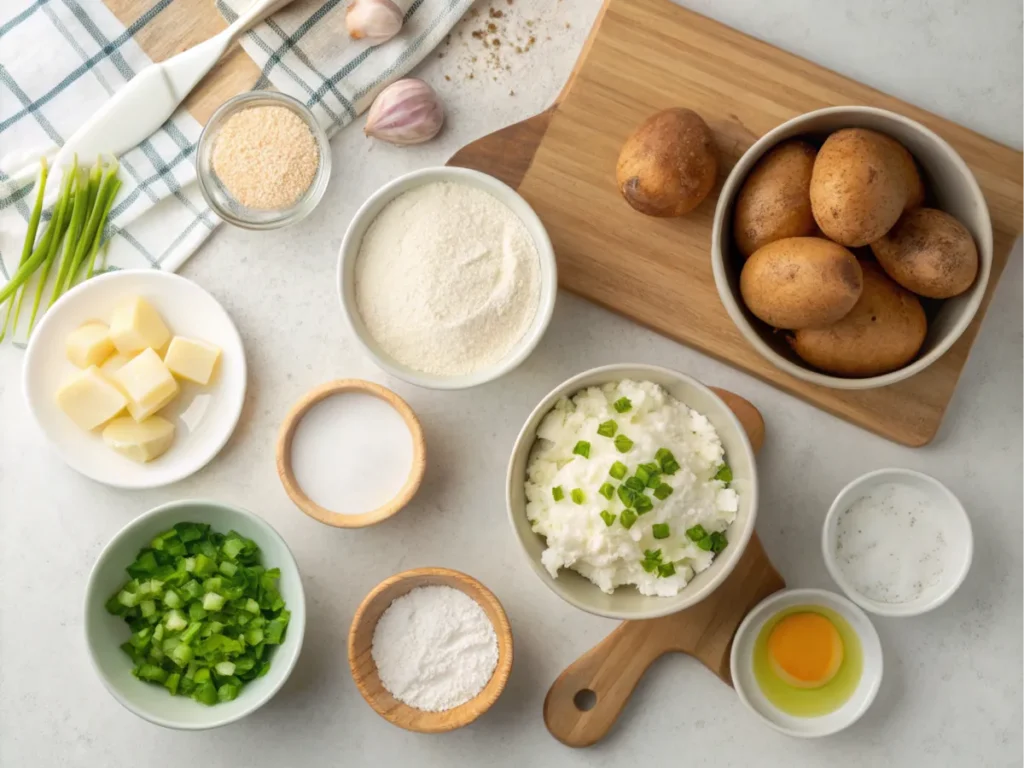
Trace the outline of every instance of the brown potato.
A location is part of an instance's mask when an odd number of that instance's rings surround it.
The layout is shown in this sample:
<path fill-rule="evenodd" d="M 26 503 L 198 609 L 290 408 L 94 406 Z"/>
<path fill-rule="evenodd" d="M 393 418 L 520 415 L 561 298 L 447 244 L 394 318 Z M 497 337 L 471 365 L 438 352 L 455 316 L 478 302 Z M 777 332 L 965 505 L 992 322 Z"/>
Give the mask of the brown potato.
<path fill-rule="evenodd" d="M 776 328 L 793 329 L 827 326 L 839 320 L 854 307 L 862 291 L 861 269 L 854 255 L 838 244 L 821 238 L 798 237 L 778 240 L 759 249 L 745 263 L 740 276 L 740 289 L 744 302 L 755 316 Z"/>
<path fill-rule="evenodd" d="M 804 329 L 796 331 L 789 341 L 796 354 L 808 363 L 824 371 L 841 376 L 857 378 L 883 374 L 902 368 L 916 356 L 925 339 L 927 331 L 926 316 L 918 298 L 889 279 L 877 265 L 869 262 L 862 262 L 863 290 L 860 298 L 850 313 L 833 325 L 820 329 Z"/>
<path fill-rule="evenodd" d="M 635 209 L 650 216 L 671 217 L 684 215 L 699 205 L 711 191 L 716 181 L 718 161 L 711 131 L 699 115 L 689 109 L 673 108 L 656 113 L 639 126 L 625 142 L 619 155 L 616 172 L 618 186 L 624 198 Z"/>
<path fill-rule="evenodd" d="M 733 229 L 736 245 L 744 257 L 748 257 L 761 247 L 774 241 L 790 237 L 812 236 L 817 230 L 811 210 L 809 190 L 816 151 L 812 145 L 800 140 L 791 140 L 778 145 L 760 159 L 745 180 L 737 196 L 733 218 Z"/>
<path fill-rule="evenodd" d="M 941 299 L 953 297 L 967 291 L 975 281 L 979 266 L 977 249 L 972 237 L 965 227 L 951 215 L 937 209 L 919 208 L 904 214 L 889 232 L 870 246 L 876 258 L 888 275 L 903 287 L 928 298 Z"/>
<path fill-rule="evenodd" d="M 831 239 L 846 246 L 854 247 L 869 244 L 883 235 L 894 225 L 906 207 L 912 191 L 906 159 L 893 149 L 894 140 L 869 129 L 851 128 L 837 131 L 829 136 L 819 151 L 814 164 L 810 188 L 810 197 L 813 215 L 822 232 Z"/>
<path fill-rule="evenodd" d="M 906 201 L 904 205 L 904 212 L 919 207 L 924 204 L 925 192 L 924 185 L 915 161 L 910 152 L 898 141 L 890 137 L 879 134 L 885 138 L 890 147 L 895 163 L 899 168 L 904 179 L 906 192 Z"/>

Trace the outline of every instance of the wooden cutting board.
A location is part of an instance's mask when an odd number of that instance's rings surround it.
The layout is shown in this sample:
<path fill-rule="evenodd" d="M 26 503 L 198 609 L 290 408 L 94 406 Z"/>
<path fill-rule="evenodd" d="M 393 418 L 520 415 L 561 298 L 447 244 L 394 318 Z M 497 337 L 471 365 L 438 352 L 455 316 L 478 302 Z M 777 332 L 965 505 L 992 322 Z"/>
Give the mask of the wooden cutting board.
<path fill-rule="evenodd" d="M 562 742 L 573 747 L 590 746 L 603 737 L 612 727 L 644 673 L 657 658 L 668 652 L 686 653 L 700 661 L 724 682 L 731 685 L 730 658 L 733 635 L 747 613 L 766 597 L 784 587 L 784 582 L 772 565 L 755 533 L 729 577 L 708 597 L 693 607 L 659 619 L 624 622 L 604 640 L 568 667 L 551 686 L 544 703 L 544 718 L 549 731 Z M 747 433 L 755 453 L 761 448 L 765 436 L 764 422 L 758 410 L 747 400 L 730 392 L 714 389 L 735 414 Z"/>
<path fill-rule="evenodd" d="M 573 74 L 555 105 L 546 112 L 476 141 L 455 154 L 448 164 L 474 168 L 501 178 L 530 201 L 547 228 L 555 248 L 562 287 L 761 378 L 825 410 L 900 443 L 919 447 L 934 438 L 1022 222 L 1022 155 L 966 129 L 663 0 L 606 0 Z M 648 114 L 672 106 L 686 106 L 700 113 L 714 131 L 721 157 L 719 186 L 742 153 L 761 135 L 798 114 L 835 105 L 871 105 L 901 113 L 933 129 L 954 146 L 974 172 L 989 204 L 994 231 L 994 262 L 989 287 L 976 320 L 947 354 L 919 375 L 897 385 L 866 391 L 839 391 L 804 383 L 774 368 L 743 339 L 720 302 L 711 272 L 709 249 L 717 190 L 695 211 L 681 219 L 661 220 L 638 215 L 620 198 L 614 180 L 615 162 L 624 139 Z"/>

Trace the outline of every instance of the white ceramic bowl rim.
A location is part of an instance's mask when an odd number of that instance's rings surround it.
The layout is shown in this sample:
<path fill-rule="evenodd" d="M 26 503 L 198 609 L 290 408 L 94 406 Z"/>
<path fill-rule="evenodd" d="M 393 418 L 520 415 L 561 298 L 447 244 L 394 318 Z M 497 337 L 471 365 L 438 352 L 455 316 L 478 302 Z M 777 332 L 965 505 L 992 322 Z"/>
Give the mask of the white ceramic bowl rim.
<path fill-rule="evenodd" d="M 766 359 L 779 369 L 799 379 L 830 388 L 855 390 L 882 387 L 904 380 L 922 371 L 947 352 L 973 321 L 986 292 L 991 272 L 991 260 L 982 254 L 992 252 L 992 229 L 990 215 L 981 190 L 972 172 L 957 152 L 943 138 L 927 127 L 902 115 L 879 108 L 855 106 L 839 106 L 820 109 L 800 115 L 784 122 L 764 135 L 745 152 L 729 174 L 720 193 L 713 220 L 711 258 L 714 277 L 722 302 L 731 318 L 746 340 Z M 948 160 L 961 172 L 970 195 L 982 203 L 979 207 L 985 241 L 979 242 L 979 272 L 965 305 L 955 323 L 932 349 L 902 368 L 882 375 L 860 378 L 847 378 L 826 374 L 793 362 L 772 349 L 751 326 L 732 291 L 723 261 L 731 257 L 725 248 L 731 238 L 726 219 L 731 223 L 733 203 L 739 188 L 754 165 L 766 152 L 787 137 L 794 136 L 793 128 L 822 117 L 862 114 L 899 122 L 920 133 L 946 153 Z"/>
<path fill-rule="evenodd" d="M 763 722 L 781 733 L 798 738 L 817 738 L 835 734 L 851 726 L 861 718 L 874 701 L 880 688 L 884 670 L 884 659 L 878 634 L 869 617 L 856 605 L 842 596 L 831 591 L 813 588 L 782 589 L 770 595 L 755 606 L 746 616 L 736 632 L 730 652 L 730 668 L 736 692 L 743 704 Z M 756 635 L 748 642 L 750 634 L 761 627 L 777 611 L 789 607 L 778 603 L 793 605 L 818 605 L 835 610 L 841 614 L 846 613 L 855 620 L 849 622 L 860 641 L 864 662 L 861 681 L 849 700 L 839 710 L 818 718 L 799 718 L 805 729 L 798 730 L 771 719 L 757 707 L 748 694 L 744 682 L 745 676 L 741 671 L 739 656 L 756 640 Z M 826 717 L 832 719 L 857 697 L 866 677 L 868 687 L 861 694 L 859 704 L 839 721 L 828 725 L 821 721 Z M 768 706 L 777 711 L 769 701 Z M 858 625 L 866 631 L 858 631 Z"/>
<path fill-rule="evenodd" d="M 822 552 L 826 567 L 832 578 L 849 599 L 865 610 L 876 615 L 891 617 L 909 617 L 923 614 L 937 608 L 949 600 L 967 577 L 973 558 L 973 538 L 970 519 L 958 498 L 943 484 L 932 476 L 914 470 L 899 468 L 883 468 L 865 474 L 848 483 L 835 497 L 826 516 L 822 531 Z M 837 515 L 845 509 L 840 509 L 840 502 L 846 499 L 856 489 L 886 475 L 897 481 L 901 477 L 913 478 L 931 487 L 949 502 L 949 509 L 962 518 L 969 536 L 956 539 L 962 549 L 960 569 L 943 591 L 905 603 L 889 604 L 873 600 L 857 591 L 842 572 L 834 556 L 832 533 Z"/>
<path fill-rule="evenodd" d="M 305 630 L 304 607 L 301 621 L 290 621 L 287 630 L 286 643 L 293 643 L 298 650 L 289 658 L 280 660 L 284 666 L 271 670 L 280 676 L 264 693 L 261 698 L 253 698 L 250 706 L 233 715 L 221 718 L 211 717 L 209 723 L 184 723 L 170 720 L 135 706 L 108 680 L 98 660 L 89 637 L 92 617 L 89 606 L 96 590 L 95 583 L 99 566 L 120 541 L 130 536 L 139 528 L 145 526 L 152 517 L 179 509 L 185 513 L 189 507 L 202 506 L 219 507 L 249 519 L 266 538 L 276 540 L 290 556 L 298 575 L 298 567 L 293 554 L 282 536 L 261 517 L 245 509 L 211 499 L 197 498 L 167 502 L 143 513 L 122 527 L 105 545 L 96 559 L 88 577 L 84 601 L 83 635 L 93 669 L 110 693 L 125 709 L 142 718 L 157 725 L 178 730 L 206 730 L 236 722 L 260 708 L 276 694 L 290 676 L 299 658 Z M 300 576 L 294 585 L 303 604 L 306 598 Z M 216 716 L 216 706 L 208 710 Z M 275 663 L 280 654 L 274 653 Z"/>
<path fill-rule="evenodd" d="M 489 382 L 516 368 L 532 353 L 545 332 L 553 314 L 557 291 L 557 268 L 552 245 L 542 222 L 530 205 L 513 189 L 495 177 L 468 168 L 437 166 L 413 171 L 388 182 L 369 197 L 358 209 L 347 228 L 340 248 L 337 272 L 337 286 L 344 316 L 351 332 L 367 355 L 386 372 L 409 383 L 426 388 L 441 390 L 465 389 Z M 369 338 L 353 301 L 349 301 L 346 289 L 346 275 L 353 271 L 365 228 L 378 213 L 376 209 L 408 189 L 438 181 L 465 181 L 489 192 L 518 216 L 532 236 L 540 263 L 540 301 L 535 315 L 524 335 L 512 348 L 507 356 L 492 366 L 463 376 L 436 376 L 416 371 L 393 360 Z"/>
<path fill-rule="evenodd" d="M 730 575 L 740 559 L 754 533 L 758 506 L 758 484 L 755 455 L 746 432 L 732 410 L 709 388 L 686 374 L 660 366 L 628 363 L 602 366 L 586 370 L 566 380 L 548 392 L 531 412 L 516 438 L 506 474 L 506 510 L 509 521 L 524 556 L 535 574 L 556 594 L 571 605 L 589 613 L 615 619 L 640 620 L 657 618 L 685 610 L 711 595 Z M 521 450 L 528 455 L 536 435 L 526 444 L 527 428 L 542 414 L 546 414 L 560 397 L 570 396 L 585 387 L 578 382 L 594 377 L 601 377 L 608 382 L 634 377 L 635 372 L 651 372 L 666 378 L 675 378 L 701 391 L 721 404 L 722 415 L 728 422 L 754 470 L 745 494 L 749 500 L 750 510 L 746 526 L 738 530 L 738 537 L 730 539 L 729 545 L 724 551 L 730 554 L 723 561 L 722 568 L 705 583 L 694 589 L 693 580 L 675 597 L 656 598 L 662 606 L 654 610 L 640 612 L 630 611 L 604 610 L 576 599 L 551 576 L 540 562 L 531 557 L 520 537 L 516 517 L 524 511 L 513 509 L 511 490 L 514 482 L 520 481 L 512 475 L 516 458 Z M 596 585 L 591 585 L 596 592 L 602 594 Z"/>

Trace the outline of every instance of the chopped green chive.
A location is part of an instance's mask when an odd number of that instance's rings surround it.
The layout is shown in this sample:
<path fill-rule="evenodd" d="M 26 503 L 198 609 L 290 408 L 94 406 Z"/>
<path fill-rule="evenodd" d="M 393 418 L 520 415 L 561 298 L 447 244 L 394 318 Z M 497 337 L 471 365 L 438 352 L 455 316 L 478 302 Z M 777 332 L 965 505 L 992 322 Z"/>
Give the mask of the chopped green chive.
<path fill-rule="evenodd" d="M 660 500 L 664 500 L 673 493 L 673 488 L 667 484 L 662 483 L 654 489 L 654 496 Z"/>
<path fill-rule="evenodd" d="M 617 423 L 613 420 L 609 420 L 600 424 L 597 429 L 597 434 L 606 437 L 613 437 L 617 431 Z"/>
<path fill-rule="evenodd" d="M 579 488 L 575 488 L 570 491 L 570 496 L 573 502 L 578 505 L 583 504 L 585 500 L 585 495 L 583 491 Z"/>
<path fill-rule="evenodd" d="M 617 400 L 612 404 L 617 413 L 625 413 L 632 409 L 632 403 L 630 399 L 624 396 Z"/>
<path fill-rule="evenodd" d="M 615 448 L 621 453 L 627 453 L 634 445 L 633 441 L 624 434 L 619 434 L 614 440 Z"/>
<path fill-rule="evenodd" d="M 635 499 L 633 506 L 640 515 L 644 514 L 653 508 L 653 503 L 649 497 L 643 494 L 638 494 Z"/>
<path fill-rule="evenodd" d="M 673 454 L 669 449 L 661 448 L 656 451 L 655 458 L 656 462 L 660 465 L 662 464 L 667 460 L 676 460 Z"/>
<path fill-rule="evenodd" d="M 671 459 L 666 461 L 661 465 L 663 474 L 673 475 L 680 469 L 680 465 L 673 459 Z"/>
<path fill-rule="evenodd" d="M 618 461 L 615 461 L 609 471 L 609 475 L 618 480 L 622 480 L 626 476 L 628 469 L 626 465 Z"/>
<path fill-rule="evenodd" d="M 625 479 L 624 485 L 635 492 L 640 493 L 644 491 L 645 487 L 645 482 L 635 476 Z"/>
<path fill-rule="evenodd" d="M 726 464 L 723 464 L 718 470 L 713 479 L 721 481 L 727 484 L 733 481 L 733 474 L 730 467 Z"/>
<path fill-rule="evenodd" d="M 625 509 L 619 516 L 620 522 L 624 528 L 629 529 L 636 521 L 638 516 L 632 509 Z"/>
<path fill-rule="evenodd" d="M 718 553 L 725 549 L 728 543 L 726 535 L 724 533 L 714 532 L 710 535 L 711 543 L 711 551 L 717 554 Z"/>
<path fill-rule="evenodd" d="M 591 444 L 586 441 L 578 441 L 574 447 L 572 452 L 585 458 L 589 458 Z"/>
<path fill-rule="evenodd" d="M 599 493 L 607 499 L 610 500 L 613 498 L 615 491 L 615 487 L 610 483 L 605 482 L 599 489 Z"/>
<path fill-rule="evenodd" d="M 656 489 L 661 482 L 661 478 L 660 474 L 655 473 L 650 475 L 649 479 L 647 480 L 646 487 L 650 489 Z"/>
<path fill-rule="evenodd" d="M 708 535 L 698 541 L 697 545 L 701 550 L 708 551 L 712 550 L 713 543 L 712 539 L 710 535 Z"/>
<path fill-rule="evenodd" d="M 664 539 L 669 537 L 670 533 L 670 526 L 666 523 L 660 523 L 652 525 L 652 534 L 655 539 Z"/>
<path fill-rule="evenodd" d="M 613 524 L 616 518 L 616 515 L 607 510 L 601 512 L 600 515 L 604 522 L 609 527 Z"/>
<path fill-rule="evenodd" d="M 687 530 L 685 535 L 692 541 L 699 542 L 707 536 L 705 529 L 699 524 Z"/>
<path fill-rule="evenodd" d="M 661 549 L 657 550 L 645 550 L 644 554 L 644 558 L 641 562 L 641 566 L 646 572 L 650 573 L 656 570 L 661 563 Z"/>
<path fill-rule="evenodd" d="M 617 494 L 626 508 L 633 507 L 638 500 L 639 496 L 624 484 L 617 487 Z"/>
<path fill-rule="evenodd" d="M 564 499 L 564 492 L 562 486 L 554 486 L 551 491 L 554 501 L 558 502 Z"/>
<path fill-rule="evenodd" d="M 675 569 L 674 564 L 670 562 L 670 563 L 659 564 L 658 569 L 658 573 L 659 577 L 669 577 L 675 574 Z"/>
<path fill-rule="evenodd" d="M 650 479 L 653 473 L 649 468 L 649 465 L 641 464 L 636 468 L 635 475 L 646 487 L 646 484 Z"/>

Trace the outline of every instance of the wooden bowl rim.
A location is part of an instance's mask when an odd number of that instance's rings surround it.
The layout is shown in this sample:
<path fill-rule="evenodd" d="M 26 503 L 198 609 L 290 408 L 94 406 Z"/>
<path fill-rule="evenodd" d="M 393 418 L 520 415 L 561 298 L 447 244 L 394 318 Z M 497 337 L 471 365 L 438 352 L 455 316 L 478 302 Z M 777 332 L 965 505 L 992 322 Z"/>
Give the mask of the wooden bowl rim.
<path fill-rule="evenodd" d="M 348 655 L 352 677 L 364 700 L 384 719 L 404 729 L 422 733 L 440 733 L 460 728 L 474 721 L 494 704 L 506 686 L 513 663 L 513 637 L 511 627 L 502 604 L 490 590 L 475 578 L 457 570 L 439 567 L 425 567 L 408 570 L 388 577 L 371 590 L 359 605 L 351 623 L 348 639 Z M 498 643 L 498 661 L 489 681 L 474 698 L 448 710 L 433 712 L 415 709 L 394 698 L 380 683 L 375 662 L 368 650 L 364 651 L 369 659 L 369 672 L 364 673 L 359 664 L 358 635 L 368 633 L 371 640 L 374 627 L 366 628 L 367 614 L 389 589 L 404 582 L 415 582 L 424 577 L 429 581 L 411 584 L 408 589 L 392 597 L 381 613 L 396 599 L 419 586 L 450 586 L 461 591 L 479 604 L 494 627 Z M 369 683 L 376 681 L 379 692 L 370 691 Z"/>
<path fill-rule="evenodd" d="M 280 428 L 276 450 L 276 463 L 279 476 L 289 497 L 304 513 L 322 523 L 338 528 L 360 528 L 376 524 L 392 516 L 408 504 L 418 490 L 426 468 L 426 448 L 421 424 L 411 407 L 396 393 L 378 384 L 360 379 L 341 379 L 325 383 L 309 391 L 290 409 Z M 348 392 L 360 392 L 374 396 L 391 406 L 399 413 L 409 430 L 413 445 L 412 463 L 405 483 L 393 499 L 378 508 L 359 514 L 347 514 L 335 512 L 316 503 L 303 491 L 294 474 L 291 452 L 295 432 L 302 419 L 311 408 L 329 397 Z"/>

